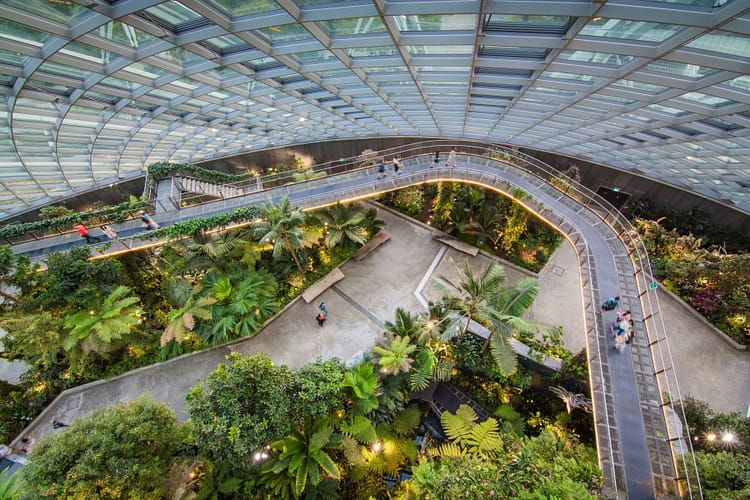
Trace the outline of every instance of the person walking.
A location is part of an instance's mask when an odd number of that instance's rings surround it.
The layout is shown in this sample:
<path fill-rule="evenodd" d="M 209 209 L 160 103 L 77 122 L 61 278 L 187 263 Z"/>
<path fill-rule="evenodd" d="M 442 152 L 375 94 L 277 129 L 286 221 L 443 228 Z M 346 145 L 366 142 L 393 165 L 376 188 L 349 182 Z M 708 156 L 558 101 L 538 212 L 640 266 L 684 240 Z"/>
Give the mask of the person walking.
<path fill-rule="evenodd" d="M 142 210 L 141 209 L 138 213 L 142 221 L 144 227 L 150 230 L 155 230 L 160 229 L 160 226 L 151 218 L 149 214 Z"/>
<path fill-rule="evenodd" d="M 74 226 L 77 232 L 81 238 L 85 238 L 87 244 L 98 243 L 101 241 L 99 237 L 91 236 L 88 230 L 84 225 L 80 223 Z"/>
<path fill-rule="evenodd" d="M 439 151 L 436 151 L 435 154 L 434 158 L 433 163 L 430 168 L 434 168 L 433 167 L 438 165 L 440 161 L 440 155 Z"/>
<path fill-rule="evenodd" d="M 614 297 L 608 297 L 601 306 L 602 311 L 610 311 L 615 309 L 619 307 L 620 303 L 620 296 L 616 296 Z"/>
<path fill-rule="evenodd" d="M 105 224 L 105 225 L 100 226 L 100 228 L 103 232 L 109 239 L 113 239 L 117 238 L 117 234 L 111 226 Z"/>
<path fill-rule="evenodd" d="M 457 152 L 456 151 L 456 147 L 452 148 L 449 154 L 447 161 L 447 167 L 456 167 L 456 156 Z"/>
<path fill-rule="evenodd" d="M 327 315 L 327 307 L 325 303 L 326 302 L 321 302 L 319 306 L 319 310 L 325 314 L 323 315 Z"/>
<path fill-rule="evenodd" d="M 394 175 L 400 175 L 400 171 L 399 173 L 400 167 L 400 162 L 398 158 L 393 158 L 392 163 L 393 168 L 394 172 Z"/>
<path fill-rule="evenodd" d="M 326 315 L 321 311 L 320 311 L 317 316 L 316 319 L 320 327 L 322 327 L 323 326 L 325 321 L 326 321 Z"/>
<path fill-rule="evenodd" d="M 387 175 L 384 161 L 381 160 L 378 165 L 377 169 L 378 173 L 378 179 L 385 178 Z"/>
<path fill-rule="evenodd" d="M 69 425 L 61 421 L 55 420 L 53 420 L 52 425 L 53 429 L 57 430 L 58 429 L 62 428 L 69 427 Z"/>

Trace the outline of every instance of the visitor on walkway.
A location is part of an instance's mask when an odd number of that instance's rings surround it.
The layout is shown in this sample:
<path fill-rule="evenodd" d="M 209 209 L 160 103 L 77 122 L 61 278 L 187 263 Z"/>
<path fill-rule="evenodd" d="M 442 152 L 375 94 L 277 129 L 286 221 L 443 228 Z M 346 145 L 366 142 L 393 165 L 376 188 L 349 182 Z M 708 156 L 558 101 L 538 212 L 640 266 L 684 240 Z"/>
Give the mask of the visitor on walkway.
<path fill-rule="evenodd" d="M 448 157 L 446 166 L 449 167 L 456 167 L 456 156 L 457 152 L 455 147 L 451 149 L 451 150 Z"/>
<path fill-rule="evenodd" d="M 105 224 L 105 225 L 100 226 L 100 228 L 106 236 L 110 239 L 115 239 L 117 238 L 117 234 L 111 226 Z"/>
<path fill-rule="evenodd" d="M 440 161 L 440 155 L 439 151 L 436 151 L 435 154 L 434 158 L 433 163 L 430 168 L 434 168 L 433 167 L 438 165 Z"/>
<path fill-rule="evenodd" d="M 385 178 L 387 175 L 385 167 L 384 161 L 381 160 L 378 165 L 378 179 Z"/>
<path fill-rule="evenodd" d="M 617 335 L 615 338 L 615 347 L 621 354 L 625 348 L 627 344 L 629 344 L 634 334 L 634 330 L 631 326 L 627 331 Z"/>
<path fill-rule="evenodd" d="M 317 316 L 316 319 L 317 320 L 320 327 L 322 327 L 327 318 L 326 319 L 326 314 L 321 311 L 320 311 Z"/>
<path fill-rule="evenodd" d="M 31 438 L 27 437 L 23 437 L 22 441 L 25 445 L 21 450 L 22 453 L 27 454 L 31 452 L 36 442 L 36 439 L 32 437 Z"/>
<path fill-rule="evenodd" d="M 319 306 L 319 310 L 325 314 L 323 315 L 327 315 L 327 307 L 325 303 L 326 302 L 321 302 Z"/>
<path fill-rule="evenodd" d="M 61 421 L 55 420 L 53 420 L 52 425 L 53 429 L 58 429 L 68 427 L 69 425 Z"/>
<path fill-rule="evenodd" d="M 616 309 L 620 304 L 620 296 L 611 297 L 607 298 L 601 306 L 602 311 L 610 311 Z"/>
<path fill-rule="evenodd" d="M 400 175 L 400 171 L 399 173 L 400 167 L 400 162 L 398 158 L 393 158 L 392 163 L 394 174 L 395 175 Z"/>
<path fill-rule="evenodd" d="M 155 230 L 160 229 L 160 226 L 151 218 L 149 214 L 142 210 L 138 212 L 138 213 L 142 221 L 142 226 L 150 230 Z"/>
<path fill-rule="evenodd" d="M 80 223 L 74 226 L 76 230 L 80 237 L 86 239 L 87 244 L 98 243 L 101 241 L 99 237 L 91 236 L 87 229 L 84 225 Z"/>

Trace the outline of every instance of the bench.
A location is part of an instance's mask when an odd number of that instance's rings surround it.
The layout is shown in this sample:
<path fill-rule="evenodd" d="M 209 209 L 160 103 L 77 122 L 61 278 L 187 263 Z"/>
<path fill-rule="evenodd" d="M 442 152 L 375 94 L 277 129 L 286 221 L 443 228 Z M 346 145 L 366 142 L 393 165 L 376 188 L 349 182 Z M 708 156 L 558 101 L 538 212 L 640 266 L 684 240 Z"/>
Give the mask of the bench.
<path fill-rule="evenodd" d="M 358 262 L 364 259 L 371 253 L 379 246 L 387 241 L 391 238 L 391 234 L 382 228 L 379 233 L 376 235 L 368 242 L 356 251 L 353 255 L 353 259 Z"/>
<path fill-rule="evenodd" d="M 310 286 L 302 295 L 302 296 L 306 303 L 310 303 L 326 290 L 345 277 L 341 270 L 337 267 L 330 272 L 325 276 Z"/>
<path fill-rule="evenodd" d="M 480 250 L 476 247 L 451 236 L 440 233 L 433 233 L 432 238 L 440 242 L 452 247 L 457 250 L 475 257 Z"/>

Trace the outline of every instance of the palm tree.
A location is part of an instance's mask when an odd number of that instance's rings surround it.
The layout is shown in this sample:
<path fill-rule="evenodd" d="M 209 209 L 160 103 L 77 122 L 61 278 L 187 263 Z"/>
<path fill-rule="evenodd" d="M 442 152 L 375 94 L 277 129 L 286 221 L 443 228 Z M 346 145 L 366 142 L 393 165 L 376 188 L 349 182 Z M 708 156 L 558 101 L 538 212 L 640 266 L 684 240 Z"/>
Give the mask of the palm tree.
<path fill-rule="evenodd" d="M 93 352 L 102 353 L 112 350 L 114 341 L 120 339 L 129 332 L 134 325 L 140 322 L 139 298 L 135 296 L 125 296 L 130 292 L 130 288 L 120 285 L 109 294 L 97 311 L 93 310 L 84 310 L 67 316 L 64 321 L 65 328 L 71 328 L 70 334 L 64 344 L 65 350 L 71 350 L 79 344 L 85 353 Z"/>
<path fill-rule="evenodd" d="M 459 278 L 459 285 L 454 285 L 443 278 L 436 278 L 436 285 L 444 291 L 444 304 L 453 314 L 444 333 L 449 338 L 467 333 L 471 319 L 483 325 L 489 330 L 489 334 L 482 348 L 482 352 L 491 346 L 492 355 L 499 368 L 506 373 L 511 373 L 515 370 L 517 359 L 508 341 L 515 332 L 541 333 L 549 331 L 550 327 L 520 318 L 532 304 L 538 293 L 538 278 L 526 278 L 511 286 L 505 286 L 506 275 L 503 267 L 494 262 L 479 276 L 475 276 L 470 264 L 466 260 L 462 271 L 456 267 Z"/>
<path fill-rule="evenodd" d="M 366 223 L 366 215 L 359 205 L 343 205 L 338 203 L 317 214 L 317 218 L 326 226 L 326 231 L 324 237 L 324 243 L 328 248 L 332 248 L 341 244 L 346 245 L 363 245 L 367 240 L 367 236 L 364 224 Z"/>
<path fill-rule="evenodd" d="M 273 256 L 277 259 L 285 250 L 290 253 L 300 273 L 304 275 L 304 270 L 295 251 L 304 245 L 304 230 L 302 226 L 305 220 L 305 214 L 299 210 L 291 208 L 289 200 L 285 195 L 277 206 L 269 201 L 264 207 L 265 215 L 264 219 L 255 223 L 254 234 L 259 240 L 261 244 L 270 243 L 273 247 Z"/>
<path fill-rule="evenodd" d="M 411 356 L 418 347 L 412 343 L 409 336 L 398 337 L 387 331 L 384 336 L 373 349 L 375 355 L 375 359 L 379 365 L 381 373 L 392 375 L 396 375 L 402 372 L 408 373 L 414 360 Z"/>

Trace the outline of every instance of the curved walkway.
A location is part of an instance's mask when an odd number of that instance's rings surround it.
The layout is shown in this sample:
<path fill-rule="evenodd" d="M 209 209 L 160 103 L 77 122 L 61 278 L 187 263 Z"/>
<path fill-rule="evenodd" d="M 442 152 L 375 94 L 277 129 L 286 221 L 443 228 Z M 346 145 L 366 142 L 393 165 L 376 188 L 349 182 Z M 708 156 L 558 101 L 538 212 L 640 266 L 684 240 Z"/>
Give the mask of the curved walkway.
<path fill-rule="evenodd" d="M 479 156 L 461 154 L 457 168 L 432 168 L 432 156 L 416 156 L 402 161 L 404 175 L 378 180 L 373 169 L 361 170 L 247 196 L 160 214 L 158 221 L 163 224 L 232 209 L 288 195 L 293 205 L 310 208 L 421 183 L 450 180 L 480 184 L 512 196 L 517 187 L 532 196 L 524 204 L 564 232 L 574 246 L 583 272 L 580 290 L 584 308 L 582 320 L 590 366 L 600 464 L 611 496 L 634 498 L 649 498 L 678 492 L 672 450 L 685 436 L 666 426 L 661 399 L 663 392 L 677 400 L 679 393 L 658 375 L 675 370 L 663 361 L 672 357 L 662 338 L 652 338 L 653 308 L 640 307 L 649 297 L 630 258 L 634 250 L 626 247 L 606 220 L 607 214 L 598 215 L 535 176 L 510 165 Z M 277 362 L 294 366 L 311 358 L 316 352 L 349 360 L 372 344 L 383 327 L 378 320 L 391 318 L 396 305 L 416 311 L 422 309 L 415 296 L 404 296 L 401 284 L 424 278 L 430 260 L 423 257 L 436 254 L 441 243 L 421 237 L 420 253 L 405 249 L 397 255 L 408 270 L 393 283 L 373 286 L 372 276 L 384 273 L 382 268 L 368 269 L 368 260 L 344 268 L 345 280 L 323 294 L 332 316 L 320 332 L 335 331 L 335 335 L 298 334 L 300 325 L 314 323 L 314 313 L 294 302 L 271 322 L 287 334 L 262 348 Z M 184 393 L 218 364 L 230 350 L 252 353 L 266 334 L 267 328 L 255 337 L 189 356 L 188 364 L 181 358 L 68 391 L 64 399 L 46 409 L 32 427 L 40 430 L 63 410 L 81 414 L 99 405 L 115 402 L 117 393 L 134 396 L 120 387 L 129 377 L 137 377 L 140 382 L 130 389 L 137 393 L 150 392 L 157 400 Z M 644 321 L 636 325 L 636 340 L 622 356 L 613 349 L 605 324 L 596 307 L 606 295 L 622 294 L 625 305 Z M 335 313 L 364 303 L 369 305 L 356 319 L 339 317 Z M 391 249 L 401 243 L 393 240 L 384 246 Z"/>

